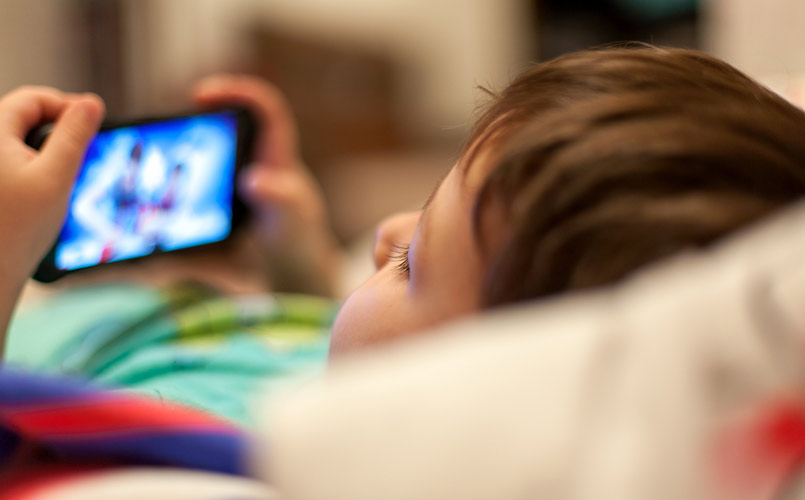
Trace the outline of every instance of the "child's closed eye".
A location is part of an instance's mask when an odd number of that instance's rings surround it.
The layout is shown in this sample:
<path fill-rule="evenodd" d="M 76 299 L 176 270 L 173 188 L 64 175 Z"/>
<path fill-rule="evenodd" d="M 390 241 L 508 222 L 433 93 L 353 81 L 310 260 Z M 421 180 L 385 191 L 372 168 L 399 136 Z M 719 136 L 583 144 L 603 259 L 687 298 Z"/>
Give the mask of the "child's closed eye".
<path fill-rule="evenodd" d="M 395 272 L 406 280 L 410 278 L 410 272 L 409 255 L 410 244 L 400 245 L 402 244 L 393 244 L 391 252 L 389 256 L 389 260 L 395 263 Z"/>

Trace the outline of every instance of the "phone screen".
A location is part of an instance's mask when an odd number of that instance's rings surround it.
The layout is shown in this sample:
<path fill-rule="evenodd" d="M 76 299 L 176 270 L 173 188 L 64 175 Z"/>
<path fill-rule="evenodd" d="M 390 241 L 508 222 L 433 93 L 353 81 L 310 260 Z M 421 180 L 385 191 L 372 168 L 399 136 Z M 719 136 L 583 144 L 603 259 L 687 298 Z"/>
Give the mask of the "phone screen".
<path fill-rule="evenodd" d="M 158 251 L 168 251 L 221 241 L 231 233 L 235 172 L 238 142 L 238 120 L 234 112 L 225 111 L 102 130 L 90 144 L 73 193 L 66 220 L 54 249 L 55 266 L 63 272 L 110 262 L 140 257 Z"/>

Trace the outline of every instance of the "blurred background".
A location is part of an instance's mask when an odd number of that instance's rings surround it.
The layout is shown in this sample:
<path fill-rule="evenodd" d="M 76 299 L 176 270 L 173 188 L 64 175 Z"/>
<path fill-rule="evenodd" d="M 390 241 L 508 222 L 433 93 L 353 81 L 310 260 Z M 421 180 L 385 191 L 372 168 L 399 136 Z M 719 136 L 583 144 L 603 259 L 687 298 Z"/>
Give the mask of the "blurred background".
<path fill-rule="evenodd" d="M 296 113 L 301 131 L 303 156 L 324 187 L 338 236 L 346 242 L 365 232 L 387 213 L 420 205 L 436 181 L 451 166 L 483 94 L 476 87 L 498 89 L 531 61 L 543 60 L 570 51 L 626 40 L 705 49 L 791 96 L 799 93 L 799 74 L 805 71 L 805 2 L 797 0 L 464 0 L 1 0 L 0 5 L 0 93 L 22 84 L 46 84 L 73 91 L 95 91 L 105 98 L 111 115 L 121 117 L 187 110 L 187 90 L 200 76 L 219 71 L 249 72 L 271 79 L 287 94 Z"/>

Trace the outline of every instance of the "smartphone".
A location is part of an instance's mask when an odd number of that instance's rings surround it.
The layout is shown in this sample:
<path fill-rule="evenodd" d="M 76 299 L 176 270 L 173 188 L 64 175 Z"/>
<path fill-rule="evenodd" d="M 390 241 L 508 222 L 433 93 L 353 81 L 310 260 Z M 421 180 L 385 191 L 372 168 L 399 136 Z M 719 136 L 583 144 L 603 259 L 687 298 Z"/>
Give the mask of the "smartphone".
<path fill-rule="evenodd" d="M 57 240 L 34 274 L 34 280 L 52 282 L 69 273 L 109 263 L 141 258 L 158 253 L 175 251 L 223 242 L 230 237 L 245 214 L 245 207 L 236 194 L 235 185 L 238 172 L 248 160 L 254 135 L 254 121 L 244 109 L 226 109 L 199 113 L 104 124 L 89 146 L 75 184 L 65 221 Z M 36 149 L 43 144 L 50 129 L 47 125 L 29 135 L 28 143 Z"/>

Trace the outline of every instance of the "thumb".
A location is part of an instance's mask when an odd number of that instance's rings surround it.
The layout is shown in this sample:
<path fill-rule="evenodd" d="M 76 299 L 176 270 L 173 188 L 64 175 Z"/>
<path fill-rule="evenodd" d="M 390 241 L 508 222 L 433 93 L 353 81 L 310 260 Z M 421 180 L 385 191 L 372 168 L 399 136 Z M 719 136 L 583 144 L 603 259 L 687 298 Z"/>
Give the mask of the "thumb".
<path fill-rule="evenodd" d="M 241 195 L 258 208 L 266 205 L 277 204 L 282 205 L 288 202 L 287 198 L 293 198 L 292 187 L 283 171 L 275 171 L 274 169 L 260 165 L 254 165 L 243 172 L 238 180 Z"/>
<path fill-rule="evenodd" d="M 70 103 L 58 119 L 41 152 L 42 161 L 54 168 L 64 169 L 66 174 L 71 176 L 75 175 L 82 161 L 90 141 L 98 131 L 105 112 L 103 101 L 95 94 L 87 94 Z"/>

